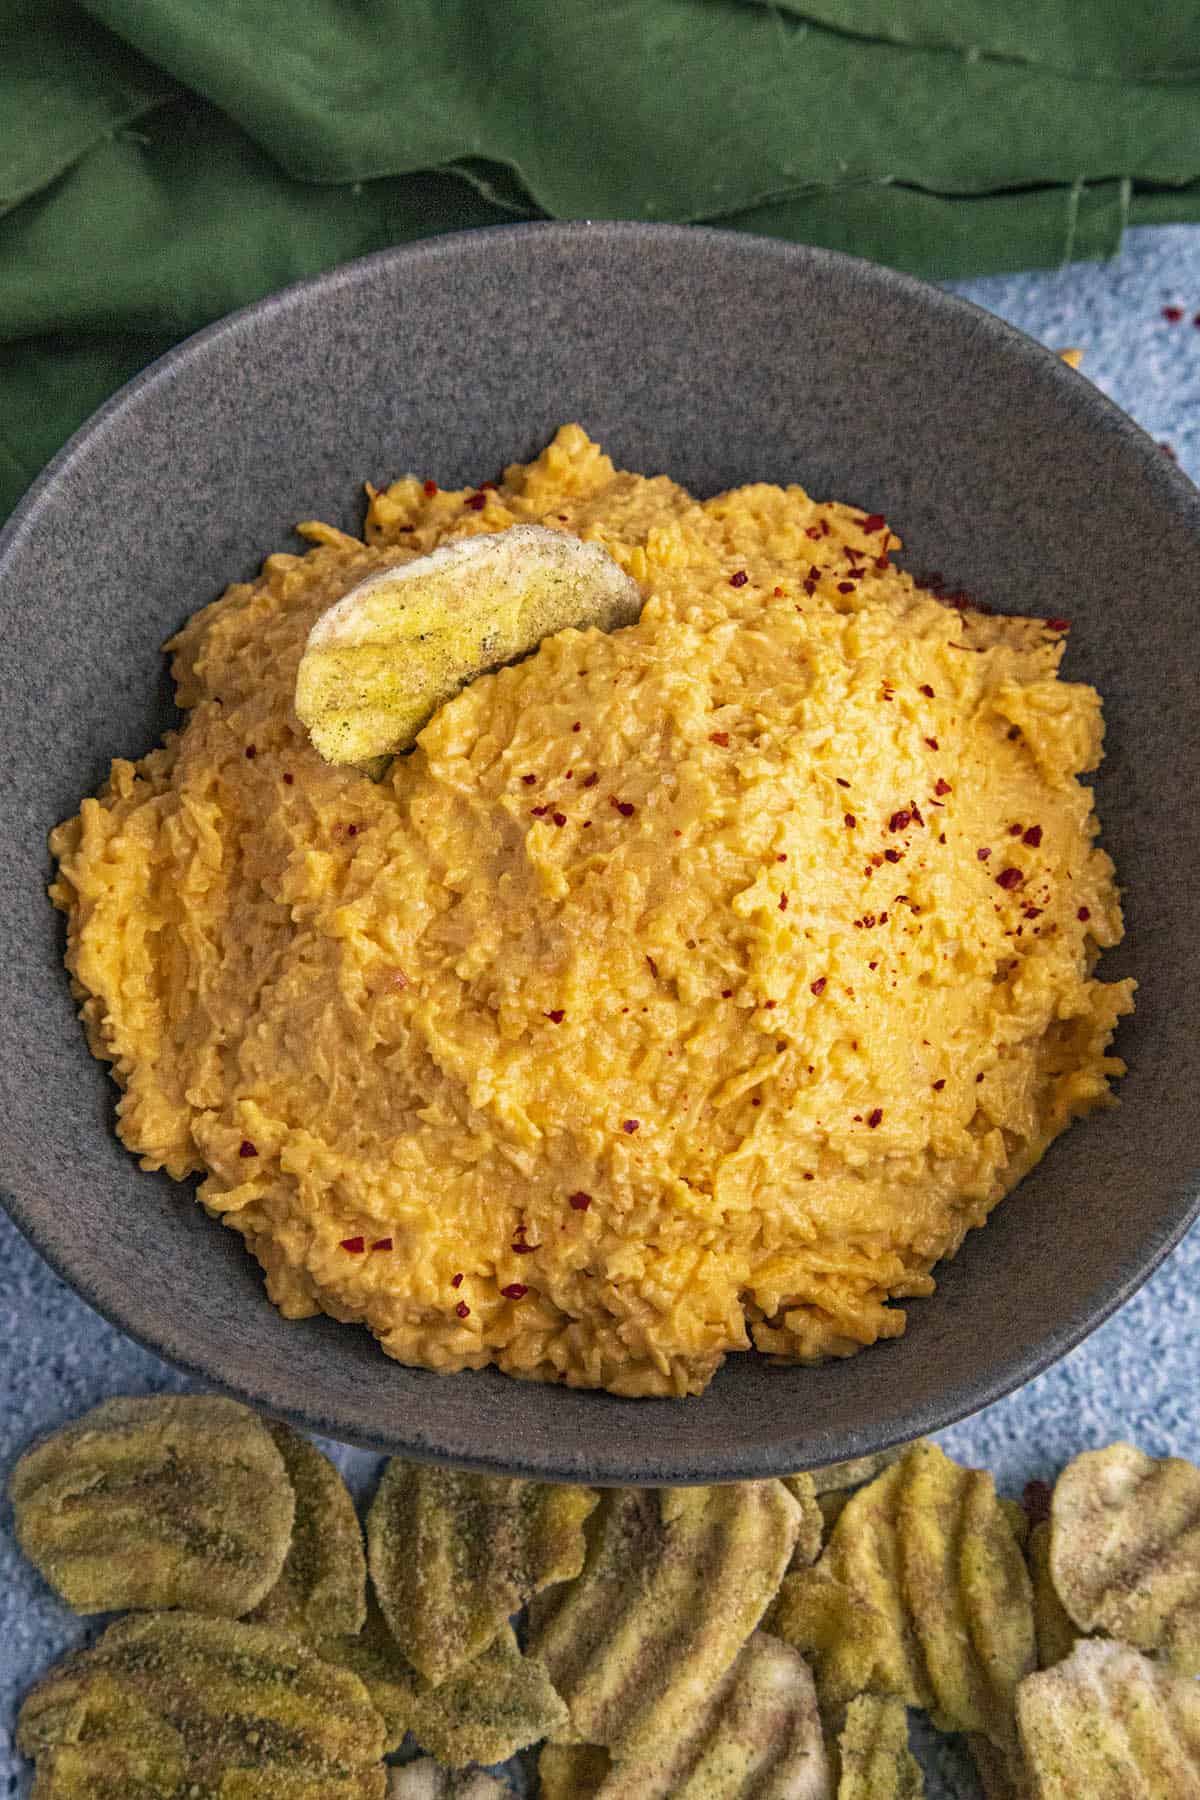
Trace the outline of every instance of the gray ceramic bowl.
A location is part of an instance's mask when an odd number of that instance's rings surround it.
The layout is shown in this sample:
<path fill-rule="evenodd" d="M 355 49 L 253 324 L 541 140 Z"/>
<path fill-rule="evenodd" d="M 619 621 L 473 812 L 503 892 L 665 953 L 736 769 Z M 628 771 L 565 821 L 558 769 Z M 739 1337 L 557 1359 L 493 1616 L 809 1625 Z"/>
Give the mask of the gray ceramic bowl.
<path fill-rule="evenodd" d="M 981 311 L 909 279 L 836 255 L 721 232 L 609 224 L 519 227 L 444 239 L 386 253 L 284 293 L 195 337 L 134 382 L 79 433 L 30 495 L 0 541 L 5 948 L 0 976 L 0 1163 L 10 1212 L 52 1264 L 100 1312 L 180 1366 L 332 1437 L 465 1465 L 613 1482 L 682 1481 L 758 1476 L 856 1455 L 945 1424 L 1015 1388 L 1071 1347 L 1137 1288 L 1197 1210 L 1200 932 L 1190 878 L 1200 863 L 1200 735 L 1193 602 L 1200 544 L 1200 498 L 1145 435 L 1053 356 Z M 1130 1065 L 1120 1107 L 1074 1128 L 941 1273 L 936 1297 L 910 1305 L 907 1337 L 831 1367 L 775 1369 L 752 1355 L 733 1358 L 701 1400 L 632 1402 L 512 1382 L 492 1372 L 443 1378 L 387 1362 L 366 1333 L 325 1320 L 287 1324 L 275 1313 L 238 1238 L 205 1218 L 187 1190 L 141 1172 L 112 1135 L 114 1088 L 86 1051 L 61 967 L 62 931 L 44 896 L 47 830 L 102 779 L 111 755 L 143 753 L 173 717 L 159 644 L 181 621 L 313 515 L 354 526 L 362 487 L 415 467 L 460 484 L 536 451 L 563 419 L 579 419 L 626 467 L 671 473 L 702 495 L 749 480 L 801 481 L 813 492 L 885 510 L 905 536 L 909 568 L 935 566 L 997 607 L 1073 618 L 1066 674 L 1096 683 L 1106 697 L 1109 755 L 1099 782 L 1101 819 L 1126 892 L 1128 941 L 1104 969 L 1139 977 L 1139 1006 L 1118 1044 Z"/>

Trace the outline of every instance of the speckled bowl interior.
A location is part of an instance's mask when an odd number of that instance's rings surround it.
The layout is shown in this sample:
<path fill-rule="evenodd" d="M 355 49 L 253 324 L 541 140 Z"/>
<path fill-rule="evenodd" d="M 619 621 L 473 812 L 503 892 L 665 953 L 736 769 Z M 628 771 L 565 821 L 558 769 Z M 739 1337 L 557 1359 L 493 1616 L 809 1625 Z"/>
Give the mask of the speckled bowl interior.
<path fill-rule="evenodd" d="M 1072 1346 L 1135 1288 L 1182 1233 L 1197 1207 L 1200 940 L 1190 879 L 1198 865 L 1200 742 L 1194 597 L 1200 542 L 1200 497 L 1150 441 L 1075 372 L 994 318 L 908 278 L 829 253 L 705 230 L 581 223 L 475 233 L 398 249 L 288 291 L 193 338 L 132 384 L 76 435 L 0 538 L 4 950 L 0 970 L 0 1173 L 11 1214 L 79 1294 L 136 1338 L 214 1383 L 338 1439 L 474 1466 L 611 1482 L 688 1481 L 761 1475 L 857 1455 L 946 1423 L 1015 1387 Z M 353 528 L 361 516 L 361 484 L 416 469 L 457 485 L 536 452 L 564 419 L 578 419 L 625 467 L 670 473 L 701 495 L 751 480 L 788 481 L 886 513 L 905 537 L 909 568 L 935 566 L 995 607 L 1073 619 L 1065 675 L 1097 684 L 1106 698 L 1109 754 L 1097 785 L 1105 838 L 1125 887 L 1128 939 L 1104 970 L 1139 978 L 1138 1010 L 1118 1036 L 1130 1069 L 1118 1107 L 1072 1129 L 941 1274 L 935 1297 L 910 1304 L 907 1336 L 827 1368 L 775 1368 L 753 1355 L 732 1358 L 701 1400 L 636 1402 L 513 1382 L 493 1372 L 440 1377 L 387 1361 L 363 1329 L 279 1318 L 238 1238 L 204 1216 L 188 1188 L 140 1171 L 112 1134 L 114 1086 L 86 1050 L 61 965 L 62 925 L 45 900 L 47 830 L 103 778 L 111 755 L 144 753 L 174 717 L 160 643 L 186 616 L 291 538 L 294 521 L 315 515 Z"/>

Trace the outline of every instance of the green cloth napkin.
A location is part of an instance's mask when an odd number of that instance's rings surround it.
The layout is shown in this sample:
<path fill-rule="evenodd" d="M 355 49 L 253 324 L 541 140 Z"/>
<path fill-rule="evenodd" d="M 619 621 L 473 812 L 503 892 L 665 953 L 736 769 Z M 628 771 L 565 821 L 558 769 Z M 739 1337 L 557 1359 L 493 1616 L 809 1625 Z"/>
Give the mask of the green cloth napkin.
<path fill-rule="evenodd" d="M 1112 254 L 1128 221 L 1200 218 L 1200 19 L 1195 0 L 1164 0 L 1154 9 L 1108 0 L 828 0 L 388 0 L 92 0 L 0 0 L 0 515 L 87 412 L 147 360 L 200 325 L 279 286 L 375 248 L 450 229 L 543 216 L 702 221 L 836 247 L 938 278 Z"/>

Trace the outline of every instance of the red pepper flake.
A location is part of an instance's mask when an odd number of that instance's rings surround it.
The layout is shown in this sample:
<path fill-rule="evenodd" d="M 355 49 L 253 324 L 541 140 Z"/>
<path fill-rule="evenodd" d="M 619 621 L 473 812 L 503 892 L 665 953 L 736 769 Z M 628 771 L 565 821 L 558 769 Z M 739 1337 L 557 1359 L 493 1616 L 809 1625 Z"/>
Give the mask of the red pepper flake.
<path fill-rule="evenodd" d="M 871 513 L 863 519 L 861 528 L 865 534 L 873 534 L 884 528 L 886 521 L 884 515 L 877 513 Z"/>
<path fill-rule="evenodd" d="M 584 1191 L 577 1191 L 569 1196 L 569 1204 L 572 1209 L 580 1212 L 588 1210 L 592 1202 L 592 1197 Z"/>
<path fill-rule="evenodd" d="M 912 816 L 909 810 L 901 809 L 892 814 L 888 823 L 888 830 L 894 833 L 902 831 L 908 827 L 911 822 Z"/>
<path fill-rule="evenodd" d="M 722 747 L 728 747 L 730 740 L 730 736 L 728 732 L 724 731 L 716 731 L 709 734 L 710 741 Z"/>
<path fill-rule="evenodd" d="M 1184 309 L 1177 305 L 1166 305 L 1161 310 L 1162 316 L 1165 321 L 1172 324 L 1181 322 L 1184 316 Z"/>
<path fill-rule="evenodd" d="M 610 796 L 610 805 L 618 811 L 622 816 L 627 818 L 633 815 L 636 809 L 633 803 L 625 802 L 619 800 L 614 796 Z"/>
<path fill-rule="evenodd" d="M 1067 633 L 1071 628 L 1071 624 L 1070 620 L 1063 618 L 1052 618 L 1045 621 L 1047 629 L 1059 633 Z"/>
<path fill-rule="evenodd" d="M 844 789 L 849 789 L 851 784 L 846 778 L 837 777 L 835 780 L 837 784 Z"/>
<path fill-rule="evenodd" d="M 241 1158 L 248 1159 L 258 1156 L 257 1146 L 251 1141 L 246 1139 L 241 1142 L 238 1153 Z"/>
<path fill-rule="evenodd" d="M 479 484 L 480 491 L 496 491 L 498 488 L 498 483 L 493 480 L 485 480 Z"/>
<path fill-rule="evenodd" d="M 831 529 L 826 518 L 823 515 L 819 520 L 821 534 L 826 537 L 831 535 Z"/>
<path fill-rule="evenodd" d="M 760 1107 L 762 1103 L 761 1098 L 756 1096 L 752 1098 L 751 1103 L 752 1107 Z"/>
<path fill-rule="evenodd" d="M 640 1121 L 633 1119 L 627 1119 L 622 1122 L 622 1128 L 625 1133 L 631 1135 L 637 1132 L 640 1125 Z"/>
<path fill-rule="evenodd" d="M 653 977 L 657 980 L 658 972 L 658 967 L 654 958 L 647 954 L 645 958 Z"/>
<path fill-rule="evenodd" d="M 257 750 L 255 745 L 252 744 L 245 747 L 245 758 L 252 761 L 257 755 Z"/>
<path fill-rule="evenodd" d="M 454 1309 L 456 1314 L 460 1319 L 464 1319 L 470 1316 L 470 1308 L 465 1302 L 460 1301 Z"/>
<path fill-rule="evenodd" d="M 893 864 L 898 863 L 901 858 L 901 853 L 893 848 L 889 848 L 883 853 L 886 861 Z"/>
<path fill-rule="evenodd" d="M 565 814 L 556 811 L 552 815 L 552 821 L 556 827 L 561 828 L 565 826 L 567 819 Z"/>
<path fill-rule="evenodd" d="M 788 908 L 789 900 L 786 892 L 781 892 L 779 899 L 778 908 L 781 912 L 786 912 Z"/>
<path fill-rule="evenodd" d="M 390 1251 L 394 1248 L 392 1236 L 387 1236 L 374 1241 L 371 1246 L 372 1252 Z"/>
<path fill-rule="evenodd" d="M 886 552 L 875 559 L 875 568 L 880 571 L 887 571 L 890 567 L 890 559 Z"/>
<path fill-rule="evenodd" d="M 431 479 L 426 479 L 423 484 L 423 491 L 426 497 L 432 498 L 440 491 L 437 482 Z"/>
<path fill-rule="evenodd" d="M 528 785 L 532 785 L 536 784 L 538 778 L 535 773 L 526 773 L 520 778 L 523 784 Z"/>
<path fill-rule="evenodd" d="M 1038 825 L 1033 825 L 1024 832 L 1022 842 L 1031 847 L 1038 847 L 1042 841 L 1042 828 Z"/>
<path fill-rule="evenodd" d="M 814 540 L 819 539 L 822 533 L 819 527 L 815 526 L 811 526 L 805 529 L 805 534 L 809 539 Z"/>
<path fill-rule="evenodd" d="M 945 1077 L 933 1082 L 932 1086 L 934 1091 L 939 1092 L 943 1090 L 946 1084 Z"/>
<path fill-rule="evenodd" d="M 944 832 L 939 834 L 938 841 L 940 845 L 945 845 L 947 840 Z"/>
<path fill-rule="evenodd" d="M 773 999 L 768 999 L 763 1003 L 766 1010 L 771 1010 L 775 1009 L 777 1005 L 777 1001 Z"/>
<path fill-rule="evenodd" d="M 1090 909 L 1085 905 L 1081 905 L 1077 911 L 1077 919 L 1081 922 L 1087 922 L 1090 918 Z"/>
<path fill-rule="evenodd" d="M 1021 823 L 1013 823 L 1009 828 L 1009 835 L 1018 837 L 1022 835 L 1023 829 Z"/>
<path fill-rule="evenodd" d="M 530 1245 L 522 1240 L 518 1240 L 513 1242 L 510 1246 L 511 1251 L 515 1254 L 528 1254 L 540 1249 L 541 1245 Z"/>
<path fill-rule="evenodd" d="M 1018 887 L 1023 883 L 1024 877 L 1021 870 L 1009 865 L 996 876 L 996 883 L 1006 890 L 1012 890 Z"/>
<path fill-rule="evenodd" d="M 786 863 L 788 859 L 787 853 L 781 853 L 776 854 L 776 863 Z"/>
<path fill-rule="evenodd" d="M 555 1024 L 560 1024 L 566 1015 L 564 1009 L 553 1009 L 544 1013 L 543 1016 Z"/>
<path fill-rule="evenodd" d="M 352 838 L 358 835 L 359 825 L 351 823 L 347 827 L 347 835 Z"/>
<path fill-rule="evenodd" d="M 855 592 L 855 585 L 853 581 L 842 581 L 837 584 L 837 592 L 847 594 Z"/>
<path fill-rule="evenodd" d="M 721 998 L 728 998 L 732 996 L 733 990 L 727 989 L 721 991 Z"/>
<path fill-rule="evenodd" d="M 856 816 L 848 812 L 844 816 L 844 824 L 846 828 L 852 830 L 856 828 Z"/>
<path fill-rule="evenodd" d="M 459 1272 L 452 1277 L 450 1283 L 451 1287 L 456 1289 L 460 1287 L 464 1278 L 463 1273 Z"/>
<path fill-rule="evenodd" d="M 1028 904 L 1024 909 L 1024 916 L 1028 919 L 1032 919 L 1041 916 L 1043 909 Z"/>
<path fill-rule="evenodd" d="M 598 774 L 592 771 L 583 781 L 581 785 L 585 789 L 589 789 L 595 786 L 598 781 Z"/>
<path fill-rule="evenodd" d="M 883 1110 L 877 1107 L 870 1112 L 867 1118 L 867 1124 L 870 1129 L 876 1129 L 882 1121 L 883 1115 Z"/>
<path fill-rule="evenodd" d="M 827 977 L 821 977 L 812 982 L 810 991 L 813 995 L 819 997 L 823 992 L 827 984 Z"/>
<path fill-rule="evenodd" d="M 935 784 L 935 794 L 939 796 L 952 792 L 952 786 L 940 776 Z"/>
<path fill-rule="evenodd" d="M 515 1301 L 524 1297 L 528 1291 L 527 1286 L 515 1282 L 502 1287 L 500 1291 L 503 1297 Z"/>
<path fill-rule="evenodd" d="M 878 963 L 875 961 L 871 961 L 868 965 L 869 969 L 873 971 L 878 967 Z"/>
<path fill-rule="evenodd" d="M 745 570 L 739 570 L 732 575 L 729 579 L 729 585 L 735 588 L 740 588 L 747 584 L 749 577 Z"/>
<path fill-rule="evenodd" d="M 352 1254 L 362 1254 L 365 1250 L 365 1241 L 363 1236 L 356 1236 L 340 1241 L 340 1247 L 346 1252 Z"/>
<path fill-rule="evenodd" d="M 889 916 L 887 911 L 883 911 L 879 916 L 879 924 L 882 925 L 887 923 Z"/>
<path fill-rule="evenodd" d="M 581 721 L 577 721 L 573 723 L 571 728 L 573 733 L 579 733 L 581 730 Z"/>
<path fill-rule="evenodd" d="M 773 590 L 774 597 L 778 598 L 783 597 L 784 593 L 784 588 L 777 586 Z"/>
<path fill-rule="evenodd" d="M 928 747 L 935 751 L 939 750 L 939 745 L 938 740 L 934 737 L 926 737 L 924 741 Z"/>
<path fill-rule="evenodd" d="M 911 810 L 913 822 L 919 826 L 924 827 L 924 819 L 917 805 L 914 801 L 911 805 Z"/>
<path fill-rule="evenodd" d="M 404 533 L 413 533 L 416 529 L 415 525 L 410 524 L 406 524 L 398 527 L 399 532 Z"/>
<path fill-rule="evenodd" d="M 992 853 L 989 847 L 978 848 L 976 853 L 979 861 L 987 861 L 990 857 Z"/>
<path fill-rule="evenodd" d="M 284 784 L 290 786 L 294 784 L 294 775 L 290 772 L 284 772 L 282 777 Z"/>
<path fill-rule="evenodd" d="M 546 816 L 549 811 L 549 807 L 544 805 L 536 807 L 530 809 L 532 816 L 538 818 Z"/>
<path fill-rule="evenodd" d="M 1043 1480 L 1033 1479 L 1026 1484 L 1022 1496 L 1022 1504 L 1031 1525 L 1047 1522 L 1051 1516 L 1051 1506 L 1053 1490 L 1050 1484 Z"/>
<path fill-rule="evenodd" d="M 468 508 L 478 511 L 482 510 L 486 504 L 486 494 L 479 492 L 470 496 L 465 503 Z"/>

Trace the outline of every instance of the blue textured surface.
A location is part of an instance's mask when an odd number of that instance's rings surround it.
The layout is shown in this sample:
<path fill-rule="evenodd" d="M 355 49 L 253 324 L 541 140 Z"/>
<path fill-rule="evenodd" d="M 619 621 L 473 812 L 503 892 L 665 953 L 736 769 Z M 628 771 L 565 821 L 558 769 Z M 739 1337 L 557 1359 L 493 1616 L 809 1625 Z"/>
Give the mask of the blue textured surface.
<path fill-rule="evenodd" d="M 1051 1476 L 1076 1451 L 1124 1437 L 1154 1454 L 1174 1453 L 1200 1460 L 1200 1384 L 1195 1363 L 1200 1345 L 1200 1236 L 1194 1231 L 1133 1301 L 1072 1355 L 1021 1391 L 941 1435 L 951 1455 L 992 1468 L 1003 1490 L 1016 1494 L 1030 1476 Z M 1053 347 L 1082 346 L 1085 373 L 1159 440 L 1172 445 L 1183 468 L 1200 476 L 1200 331 L 1191 322 L 1200 309 L 1200 227 L 1171 227 L 1130 233 L 1122 256 L 1112 264 L 957 284 L 955 289 Z M 0 1340 L 6 1347 L 0 1420 L 0 1472 L 33 1437 L 109 1395 L 185 1385 L 167 1366 L 104 1323 L 58 1281 L 8 1222 L 0 1218 Z M 15 1549 L 8 1510 L 0 1516 L 0 1798 L 28 1793 L 28 1777 L 10 1743 L 15 1705 L 36 1674 L 86 1631 L 54 1598 Z M 975 1800 L 979 1790 L 958 1745 L 947 1739 L 930 1751 L 931 1800 Z M 328 1446 L 358 1491 L 370 1485 L 376 1460 L 366 1453 Z M 1184 308 L 1180 323 L 1164 320 L 1165 305 Z"/>

